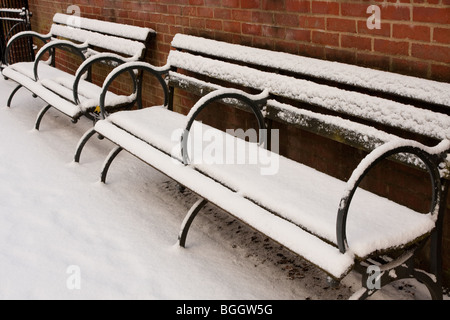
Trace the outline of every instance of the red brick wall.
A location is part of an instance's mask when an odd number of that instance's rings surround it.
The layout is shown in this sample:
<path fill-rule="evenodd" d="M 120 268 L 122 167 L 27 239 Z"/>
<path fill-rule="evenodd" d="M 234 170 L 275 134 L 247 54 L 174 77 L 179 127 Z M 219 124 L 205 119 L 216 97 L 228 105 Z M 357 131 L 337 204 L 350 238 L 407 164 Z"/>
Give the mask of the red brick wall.
<path fill-rule="evenodd" d="M 67 6 L 76 5 L 81 8 L 81 16 L 153 28 L 157 33 L 156 39 L 149 45 L 148 61 L 156 65 L 164 65 L 170 48 L 170 43 L 175 33 L 193 34 L 230 42 L 354 64 L 442 81 L 450 82 L 450 0 L 338 0 L 334 1 L 308 0 L 163 0 L 145 1 L 85 0 L 55 1 L 51 0 L 30 0 L 30 9 L 33 13 L 32 23 L 33 31 L 48 32 L 52 17 L 57 12 L 66 12 Z M 281 126 L 282 134 L 281 152 L 293 158 L 308 163 L 343 179 L 348 178 L 349 173 L 363 155 L 358 151 L 351 152 L 346 146 L 337 146 L 307 133 Z M 394 176 L 391 168 L 389 173 L 377 173 L 371 184 L 379 192 L 397 200 L 405 198 L 405 194 L 399 194 L 393 185 L 408 179 L 418 179 L 409 170 Z M 370 4 L 380 7 L 380 29 L 368 29 L 367 21 L 371 14 L 366 12 Z M 187 93 L 175 96 L 176 110 L 187 112 L 186 106 L 191 106 L 195 98 Z M 447 286 L 450 286 L 450 253 L 444 249 L 444 264 Z M 450 218 L 447 213 L 445 225 L 444 248 L 448 248 L 450 243 Z M 146 95 L 149 106 L 161 102 L 161 95 Z M 417 189 L 413 195 L 406 196 L 406 202 L 420 202 Z M 379 184 L 386 177 L 392 177 L 392 184 Z M 228 115 L 223 118 L 236 123 L 236 117 Z"/>
<path fill-rule="evenodd" d="M 177 32 L 205 35 L 212 38 L 305 55 L 324 59 L 340 61 L 444 81 L 450 81 L 450 0 L 377 0 L 373 1 L 357 0 L 326 1 L 304 0 L 178 0 L 132 1 L 96 0 L 46 1 L 30 0 L 30 8 L 33 12 L 33 26 L 35 30 L 48 30 L 54 12 L 65 12 L 69 5 L 80 5 L 82 16 L 98 18 L 153 28 L 158 32 L 157 40 L 150 55 L 153 63 L 164 64 L 172 37 Z M 365 11 L 372 4 L 379 6 L 380 10 L 381 29 L 368 29 L 366 21 L 371 15 Z"/>

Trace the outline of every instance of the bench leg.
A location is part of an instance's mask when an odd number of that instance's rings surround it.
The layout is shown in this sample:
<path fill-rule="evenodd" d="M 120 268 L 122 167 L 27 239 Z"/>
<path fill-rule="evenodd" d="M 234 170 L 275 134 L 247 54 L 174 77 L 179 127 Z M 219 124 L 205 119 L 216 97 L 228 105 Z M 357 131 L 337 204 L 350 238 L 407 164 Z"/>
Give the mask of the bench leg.
<path fill-rule="evenodd" d="M 12 99 L 13 97 L 22 86 L 23 85 L 18 85 L 11 93 L 8 99 L 7 103 L 7 107 L 10 107 L 11 105 Z"/>
<path fill-rule="evenodd" d="M 42 109 L 39 113 L 35 123 L 35 129 L 38 130 L 39 130 L 42 119 L 46 112 L 53 106 L 50 105 L 48 105 Z"/>
<path fill-rule="evenodd" d="M 79 142 L 77 146 L 76 152 L 74 157 L 74 161 L 77 163 L 78 163 L 80 159 L 81 153 L 85 145 L 90 138 L 96 133 L 95 128 L 92 128 L 86 132 L 82 137 Z"/>
<path fill-rule="evenodd" d="M 101 174 L 101 180 L 104 184 L 106 181 L 106 177 L 110 166 L 113 161 L 116 157 L 123 149 L 122 147 L 118 146 L 112 150 L 104 162 Z"/>
<path fill-rule="evenodd" d="M 398 258 L 386 263 L 378 264 L 374 264 L 367 266 L 360 265 L 359 271 L 362 275 L 362 288 L 353 295 L 350 299 L 355 299 L 362 300 L 366 299 L 385 286 L 396 281 L 403 279 L 415 279 L 426 286 L 433 300 L 443 300 L 442 288 L 434 275 L 425 272 L 414 267 L 415 254 L 421 246 L 411 250 Z M 368 264 L 371 262 L 367 262 L 363 264 Z"/>
<path fill-rule="evenodd" d="M 188 232 L 191 225 L 194 219 L 197 215 L 200 210 L 208 203 L 208 201 L 202 198 L 201 198 L 193 205 L 187 214 L 182 223 L 180 232 L 178 238 L 178 242 L 180 246 L 184 248 Z"/>

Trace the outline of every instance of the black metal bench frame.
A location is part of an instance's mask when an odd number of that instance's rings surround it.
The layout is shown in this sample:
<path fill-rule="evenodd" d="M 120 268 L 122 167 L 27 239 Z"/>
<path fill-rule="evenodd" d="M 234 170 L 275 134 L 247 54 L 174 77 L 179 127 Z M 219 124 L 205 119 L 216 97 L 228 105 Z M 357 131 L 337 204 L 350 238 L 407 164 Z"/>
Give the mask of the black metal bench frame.
<path fill-rule="evenodd" d="M 1 64 L 0 69 L 2 70 L 6 61 L 5 55 L 6 45 L 8 41 L 11 37 L 13 35 L 18 31 L 15 30 L 23 26 L 27 30 L 31 30 L 30 23 L 30 18 L 32 17 L 32 13 L 28 9 L 24 8 L 19 9 L 10 8 L 0 9 L 0 13 L 15 14 L 19 17 L 8 16 L 0 17 L 0 21 L 8 21 L 16 23 L 8 30 L 4 39 L 2 39 L 2 45 L 0 49 L 1 57 Z M 34 59 L 34 54 L 32 42 L 31 41 L 27 44 L 31 52 L 28 52 L 30 58 Z"/>
<path fill-rule="evenodd" d="M 373 154 L 369 164 L 359 173 L 355 173 L 350 179 L 353 183 L 348 194 L 344 195 L 337 211 L 337 220 L 336 229 L 339 251 L 344 254 L 348 249 L 346 234 L 346 223 L 348 211 L 354 194 L 361 182 L 374 166 L 383 160 L 394 157 L 398 161 L 409 163 L 404 154 L 411 155 L 421 160 L 425 166 L 424 170 L 428 172 L 432 186 L 432 197 L 430 209 L 431 214 L 436 218 L 436 226 L 430 235 L 426 235 L 415 243 L 409 246 L 397 257 L 386 260 L 382 253 L 377 257 L 355 263 L 354 269 L 363 275 L 362 284 L 363 288 L 356 298 L 364 299 L 376 292 L 379 288 L 367 288 L 368 268 L 373 263 L 379 264 L 381 269 L 380 282 L 382 287 L 394 281 L 406 278 L 415 278 L 426 285 L 433 299 L 442 299 L 442 260 L 441 256 L 443 219 L 449 184 L 447 177 L 440 172 L 442 168 L 448 166 L 446 159 L 448 148 L 443 152 L 432 154 L 417 146 L 406 143 L 402 145 L 387 145 L 382 154 Z M 164 105 L 171 111 L 173 107 L 174 88 L 179 88 L 197 94 L 201 91 L 204 95 L 217 89 L 216 85 L 207 86 L 203 81 L 200 87 L 195 82 L 187 84 L 184 78 L 182 82 L 177 76 L 177 67 L 169 65 L 161 68 L 157 68 L 147 64 L 129 64 L 105 83 L 103 87 L 105 92 L 119 74 L 133 70 L 149 72 L 156 77 L 164 92 Z M 248 105 L 255 116 L 261 129 L 269 127 L 271 122 L 275 120 L 276 110 L 272 109 L 268 101 L 269 96 L 262 100 L 251 100 L 245 95 L 237 94 L 233 92 L 211 98 L 203 103 L 189 120 L 185 129 L 182 140 L 182 159 L 184 164 L 189 164 L 186 149 L 187 137 L 192 124 L 199 113 L 213 101 L 229 98 L 234 99 L 233 105 L 242 108 L 242 104 Z M 200 198 L 191 208 L 183 221 L 179 235 L 179 244 L 184 247 L 189 229 L 195 217 L 208 202 L 208 199 Z M 431 244 L 430 272 L 434 275 L 430 276 L 427 272 L 416 269 L 415 262 L 416 253 L 425 245 L 430 238 Z M 108 171 L 112 162 L 124 148 L 118 145 L 109 155 L 105 162 L 101 172 L 101 181 L 105 182 Z M 97 133 L 93 127 L 82 138 L 77 147 L 74 160 L 79 163 L 82 150 L 90 138 Z M 104 103 L 104 93 L 100 100 L 103 118 L 107 116 L 103 109 Z M 346 135 L 345 140 L 338 136 L 337 141 L 345 141 L 350 138 Z M 261 113 L 262 106 L 266 107 L 266 116 Z M 359 143 L 355 140 L 349 145 L 354 146 Z M 323 135 L 329 138 L 329 132 Z M 165 84 L 167 80 L 169 87 Z"/>
<path fill-rule="evenodd" d="M 75 39 L 65 38 L 61 40 L 51 33 L 47 34 L 41 34 L 31 31 L 22 32 L 13 37 L 8 43 L 4 54 L 6 65 L 9 65 L 9 61 L 10 51 L 16 41 L 25 38 L 34 38 L 38 40 L 42 43 L 42 47 L 35 57 L 33 68 L 34 80 L 39 82 L 39 63 L 48 53 L 49 57 L 47 63 L 53 67 L 56 67 L 56 54 L 57 50 L 69 52 L 81 58 L 82 63 L 76 71 L 73 86 L 73 98 L 70 102 L 75 105 L 80 104 L 79 91 L 79 85 L 82 79 L 92 83 L 92 69 L 94 65 L 101 63 L 116 66 L 132 60 L 137 61 L 144 60 L 146 56 L 147 43 L 155 34 L 154 30 L 148 29 L 146 38 L 138 41 L 144 44 L 144 50 L 133 57 L 128 57 L 124 54 L 105 49 L 100 46 L 90 44 L 87 40 L 85 43 L 80 43 Z M 142 108 L 141 99 L 142 89 L 141 85 L 142 81 L 142 76 L 129 71 L 129 75 L 133 85 L 132 93 L 135 97 L 131 102 L 118 106 L 114 106 L 114 108 L 130 109 L 137 104 L 138 108 Z M 85 116 L 95 122 L 99 119 L 97 108 L 85 112 L 81 112 L 72 117 L 70 116 L 73 123 L 77 123 L 81 116 Z M 39 130 L 42 119 L 48 110 L 55 108 L 59 111 L 57 106 L 48 103 L 38 114 L 35 122 L 34 129 Z M 88 28 L 84 29 L 81 25 L 78 29 L 105 35 L 134 41 L 137 41 L 132 34 L 129 38 L 98 30 Z M 11 107 L 12 100 L 16 93 L 24 86 L 21 82 L 16 87 L 11 93 L 7 101 L 7 107 Z M 28 88 L 27 89 L 32 91 L 33 97 L 40 97 L 39 92 L 34 92 Z M 76 27 L 68 24 L 68 27 L 72 28 Z M 83 18 L 83 19 L 95 21 L 95 20 Z M 99 49 L 103 52 L 95 51 Z M 45 90 L 51 90 L 47 88 Z"/>

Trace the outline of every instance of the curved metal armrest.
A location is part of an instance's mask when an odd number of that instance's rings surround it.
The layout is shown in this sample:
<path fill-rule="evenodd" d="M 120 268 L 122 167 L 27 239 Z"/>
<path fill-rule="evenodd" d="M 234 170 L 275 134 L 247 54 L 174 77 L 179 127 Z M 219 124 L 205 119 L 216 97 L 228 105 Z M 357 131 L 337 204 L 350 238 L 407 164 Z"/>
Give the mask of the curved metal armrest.
<path fill-rule="evenodd" d="M 388 157 L 402 153 L 406 153 L 414 155 L 423 162 L 430 176 L 432 187 L 432 196 L 430 212 L 431 216 L 436 220 L 439 210 L 440 201 L 442 198 L 441 177 L 438 166 L 443 153 L 447 152 L 450 148 L 450 144 L 449 140 L 444 140 L 435 147 L 428 147 L 418 142 L 410 140 L 404 140 L 399 138 L 399 140 L 389 142 L 375 149 L 364 158 L 353 172 L 347 183 L 347 188 L 340 202 L 338 212 L 336 230 L 338 247 L 341 253 L 345 253 L 348 248 L 346 229 L 346 225 L 348 212 L 353 196 L 362 180 L 373 167 L 380 162 Z"/>
<path fill-rule="evenodd" d="M 112 71 L 107 76 L 103 83 L 102 90 L 99 103 L 100 106 L 102 119 L 106 119 L 106 112 L 105 105 L 106 95 L 110 86 L 114 81 L 117 77 L 126 72 L 145 71 L 150 73 L 156 77 L 160 84 L 164 92 L 164 106 L 167 106 L 169 101 L 169 90 L 164 78 L 163 75 L 168 73 L 170 69 L 170 65 L 166 65 L 161 67 L 157 67 L 145 62 L 127 62 L 117 67 Z M 134 85 L 136 91 L 138 87 L 138 83 L 135 82 Z M 133 77 L 134 81 L 138 81 L 136 77 Z"/>
<path fill-rule="evenodd" d="M 34 69 L 33 67 L 34 73 L 35 81 L 39 80 L 38 74 L 38 70 L 39 62 L 42 57 L 47 51 L 52 50 L 55 48 L 63 48 L 65 47 L 74 50 L 74 52 L 80 56 L 83 61 L 86 59 L 83 53 L 83 50 L 85 50 L 89 47 L 87 43 L 80 44 L 76 44 L 70 41 L 66 40 L 55 40 L 48 43 L 41 48 L 37 54 L 36 57 L 34 64 Z"/>
<path fill-rule="evenodd" d="M 73 85 L 73 96 L 75 105 L 80 103 L 78 92 L 79 84 L 86 72 L 96 63 L 103 61 L 112 61 L 116 62 L 120 64 L 125 63 L 130 61 L 134 61 L 133 58 L 125 58 L 117 54 L 111 53 L 99 53 L 91 56 L 87 59 L 80 65 L 75 74 L 75 79 Z M 129 72 L 134 81 L 134 84 L 136 84 L 135 76 L 133 72 Z M 134 91 L 137 89 L 134 87 Z"/>
<path fill-rule="evenodd" d="M 4 58 L 5 56 L 5 64 L 9 66 L 9 60 L 8 58 L 10 49 L 13 43 L 17 40 L 27 37 L 34 37 L 39 39 L 45 44 L 49 40 L 50 40 L 52 36 L 51 33 L 45 35 L 32 31 L 23 31 L 16 34 L 12 37 L 10 39 L 7 44 L 5 51 Z"/>
<path fill-rule="evenodd" d="M 249 94 L 241 90 L 228 88 L 224 88 L 211 92 L 198 100 L 196 104 L 191 109 L 187 117 L 188 119 L 186 127 L 183 132 L 181 139 L 181 155 L 185 166 L 189 161 L 187 151 L 187 147 L 189 132 L 195 119 L 202 110 L 214 101 L 226 99 L 235 99 L 245 103 L 245 104 L 249 106 L 257 119 L 260 131 L 261 132 L 266 128 L 263 115 L 260 106 L 266 103 L 269 96 L 268 90 L 264 90 L 261 94 L 253 95 Z M 259 144 L 265 147 L 267 143 L 265 134 L 261 134 Z"/>

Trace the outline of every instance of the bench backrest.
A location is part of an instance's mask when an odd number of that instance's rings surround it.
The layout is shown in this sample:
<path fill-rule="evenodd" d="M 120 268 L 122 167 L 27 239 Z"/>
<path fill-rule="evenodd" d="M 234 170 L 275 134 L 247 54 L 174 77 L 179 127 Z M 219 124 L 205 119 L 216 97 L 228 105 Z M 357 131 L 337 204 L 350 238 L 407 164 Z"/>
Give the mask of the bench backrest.
<path fill-rule="evenodd" d="M 172 47 L 182 50 L 237 63 L 244 63 L 259 69 L 263 68 L 280 74 L 291 75 L 318 83 L 373 95 L 408 104 L 450 108 L 450 84 L 388 72 L 342 63 L 300 56 L 292 54 L 227 43 L 183 34 L 177 34 L 172 41 Z"/>
<path fill-rule="evenodd" d="M 79 17 L 58 13 L 53 16 L 53 22 L 50 32 L 53 36 L 67 39 L 81 43 L 86 43 L 93 48 L 99 48 L 126 56 L 140 59 L 144 57 L 146 52 L 146 43 L 151 36 L 155 34 L 155 31 L 149 28 L 140 27 Z"/>
<path fill-rule="evenodd" d="M 172 45 L 176 50 L 172 50 L 169 55 L 169 62 L 173 70 L 170 74 L 170 86 L 179 87 L 201 95 L 221 87 L 224 81 L 229 85 L 248 90 L 269 90 L 271 96 L 266 107 L 266 118 L 295 126 L 350 145 L 368 151 L 401 135 L 424 142 L 433 143 L 450 137 L 450 108 L 450 84 L 410 77 L 348 65 L 317 60 L 312 63 L 310 59 L 294 55 L 221 42 L 197 37 L 178 34 L 173 38 Z M 327 79 L 327 84 L 304 79 L 306 73 Z M 421 102 L 419 107 L 399 102 L 405 100 Z M 345 89 L 338 86 L 331 86 L 332 81 L 344 85 Z M 385 99 L 378 95 L 388 95 L 397 99 Z M 407 159 L 405 161 L 414 163 L 415 159 Z M 434 111 L 438 105 L 440 112 Z"/>

